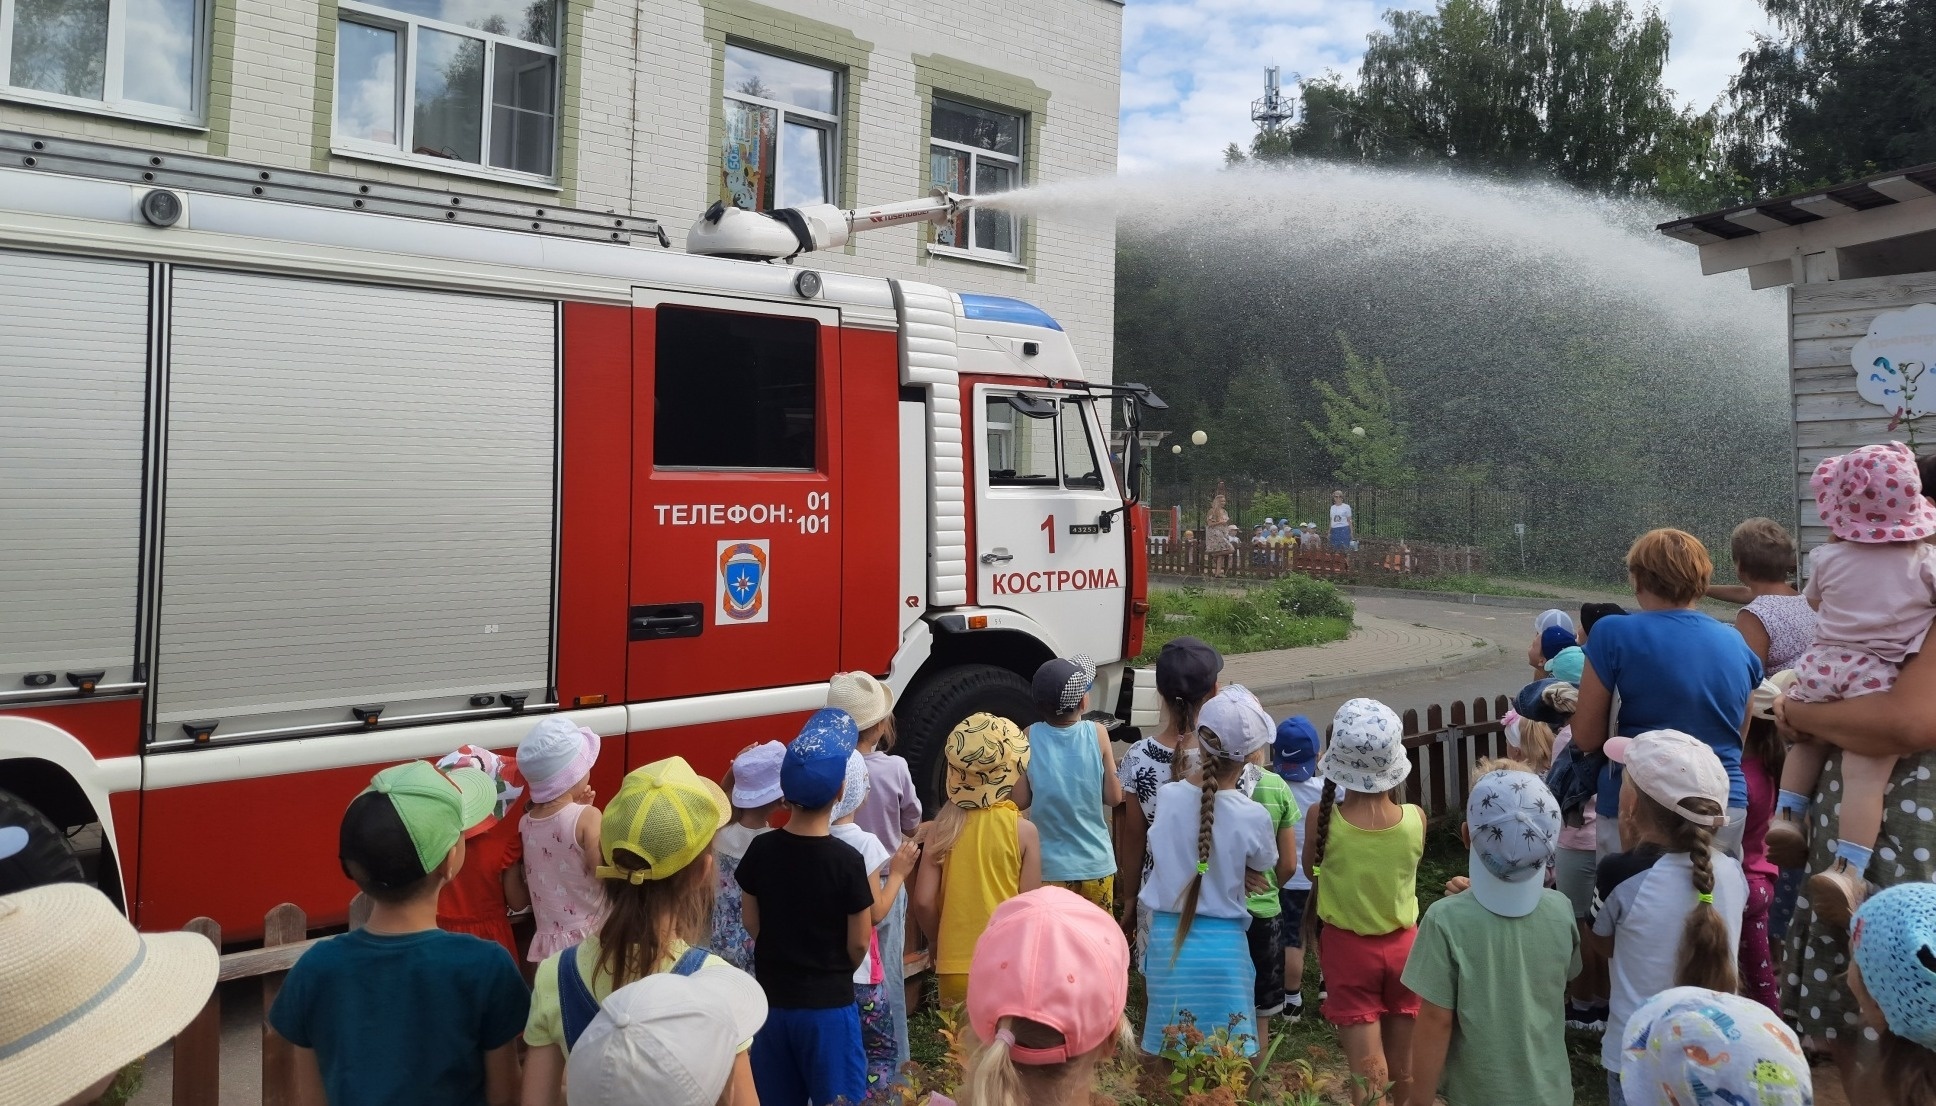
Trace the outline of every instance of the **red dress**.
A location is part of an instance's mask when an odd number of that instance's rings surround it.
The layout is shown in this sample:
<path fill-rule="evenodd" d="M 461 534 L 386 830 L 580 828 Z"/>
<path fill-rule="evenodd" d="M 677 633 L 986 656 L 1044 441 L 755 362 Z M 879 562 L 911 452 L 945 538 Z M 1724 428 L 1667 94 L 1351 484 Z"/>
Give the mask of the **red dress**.
<path fill-rule="evenodd" d="M 470 934 L 501 944 L 517 963 L 521 959 L 512 931 L 503 889 L 503 873 L 522 861 L 523 847 L 517 817 L 504 817 L 484 833 L 466 842 L 466 858 L 456 877 L 440 891 L 437 924 L 445 931 Z"/>

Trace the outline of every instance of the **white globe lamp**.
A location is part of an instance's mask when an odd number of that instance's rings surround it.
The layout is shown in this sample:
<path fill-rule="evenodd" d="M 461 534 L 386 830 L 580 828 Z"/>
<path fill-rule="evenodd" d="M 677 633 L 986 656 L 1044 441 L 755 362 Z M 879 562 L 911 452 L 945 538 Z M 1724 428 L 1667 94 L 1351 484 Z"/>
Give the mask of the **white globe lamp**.
<path fill-rule="evenodd" d="M 1206 445 L 1208 438 L 1206 432 L 1199 430 L 1192 433 L 1191 440 L 1194 445 L 1201 446 Z"/>

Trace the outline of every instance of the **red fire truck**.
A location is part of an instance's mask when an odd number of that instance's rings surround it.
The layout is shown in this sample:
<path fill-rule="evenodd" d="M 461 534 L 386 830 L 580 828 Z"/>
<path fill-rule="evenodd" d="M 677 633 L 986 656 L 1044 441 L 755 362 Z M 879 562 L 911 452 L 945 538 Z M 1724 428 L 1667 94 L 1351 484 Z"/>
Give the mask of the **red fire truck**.
<path fill-rule="evenodd" d="M 1125 727 L 1153 721 L 1154 691 L 1125 667 L 1142 642 L 1145 516 L 1132 500 L 1139 473 L 1112 469 L 1104 419 L 1133 429 L 1148 390 L 1088 383 L 1059 324 L 1027 302 L 816 270 L 794 256 L 871 226 L 960 217 L 967 200 L 945 196 L 864 212 L 708 212 L 683 255 L 647 220 L 0 131 L 0 787 L 92 846 L 102 887 L 151 931 L 206 915 L 245 939 L 274 904 L 293 900 L 319 925 L 342 917 L 353 891 L 334 859 L 339 813 L 378 766 L 473 744 L 508 750 L 547 712 L 563 712 L 606 737 L 593 783 L 609 796 L 626 769 L 675 753 L 714 775 L 749 741 L 789 737 L 841 669 L 876 672 L 896 690 L 901 749 L 931 796 L 945 731 L 975 709 L 1032 719 L 1026 679 L 1045 658 L 1083 652 L 1100 662 L 1094 706 Z"/>

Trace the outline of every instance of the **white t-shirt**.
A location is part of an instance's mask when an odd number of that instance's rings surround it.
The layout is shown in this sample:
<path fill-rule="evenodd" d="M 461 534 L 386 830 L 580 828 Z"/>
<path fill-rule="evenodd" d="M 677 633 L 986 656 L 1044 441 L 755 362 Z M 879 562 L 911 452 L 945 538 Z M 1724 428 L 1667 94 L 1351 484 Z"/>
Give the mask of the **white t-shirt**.
<path fill-rule="evenodd" d="M 1597 870 L 1593 926 L 1598 935 L 1615 939 L 1611 968 L 1610 1011 L 1602 1051 L 1603 1067 L 1619 1071 L 1623 1050 L 1622 1032 L 1633 1012 L 1647 999 L 1672 987 L 1685 920 L 1698 901 L 1693 884 L 1691 857 L 1686 853 L 1664 854 L 1651 846 L 1603 858 Z M 1711 850 L 1714 905 L 1727 925 L 1729 950 L 1737 949 L 1748 889 L 1739 862 L 1716 850 Z"/>
<path fill-rule="evenodd" d="M 1337 503 L 1330 506 L 1330 526 L 1334 529 L 1348 526 L 1352 523 L 1353 514 L 1351 506 L 1347 503 Z"/>
<path fill-rule="evenodd" d="M 1311 884 L 1308 875 L 1303 868 L 1301 859 L 1306 828 L 1316 816 L 1320 805 L 1325 781 L 1321 775 L 1313 775 L 1310 779 L 1300 782 L 1286 782 L 1303 815 L 1293 826 L 1298 854 L 1298 866 L 1296 872 L 1282 885 L 1285 890 L 1310 890 Z"/>
<path fill-rule="evenodd" d="M 878 887 L 881 871 L 891 859 L 891 855 L 875 835 L 852 821 L 830 826 L 831 836 L 847 844 L 860 853 L 872 887 Z M 866 985 L 872 982 L 872 954 L 870 950 L 854 973 L 853 979 L 855 983 Z"/>
<path fill-rule="evenodd" d="M 1232 789 L 1217 793 L 1209 868 L 1199 892 L 1197 914 L 1204 916 L 1240 919 L 1249 920 L 1244 882 L 1246 869 L 1266 872 L 1274 868 L 1279 857 L 1270 812 L 1240 791 Z M 1157 791 L 1156 816 L 1149 830 L 1148 847 L 1152 867 L 1138 897 L 1144 909 L 1177 913 L 1189 884 L 1196 874 L 1198 837 L 1202 788 L 1182 780 L 1162 785 Z"/>

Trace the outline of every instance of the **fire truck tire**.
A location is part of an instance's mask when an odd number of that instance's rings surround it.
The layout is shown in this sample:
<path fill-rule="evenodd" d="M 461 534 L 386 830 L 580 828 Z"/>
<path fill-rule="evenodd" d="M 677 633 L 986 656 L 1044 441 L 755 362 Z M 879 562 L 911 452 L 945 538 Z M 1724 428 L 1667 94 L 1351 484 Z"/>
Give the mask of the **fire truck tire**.
<path fill-rule="evenodd" d="M 8 791 L 0 790 L 0 833 L 14 840 L 0 840 L 0 854 L 10 846 L 19 847 L 19 851 L 0 857 L 0 895 L 56 882 L 87 882 L 87 877 L 72 842 L 35 807 Z M 25 842 L 20 842 L 14 829 L 25 831 Z"/>
<path fill-rule="evenodd" d="M 896 712 L 898 752 L 907 760 L 925 811 L 931 815 L 943 797 L 944 758 L 943 748 L 946 737 L 956 724 L 973 713 L 984 712 L 1006 717 L 1024 727 L 1041 720 L 1041 713 L 1034 706 L 1028 681 L 1009 669 L 983 664 L 966 664 L 942 671 L 910 691 Z"/>

